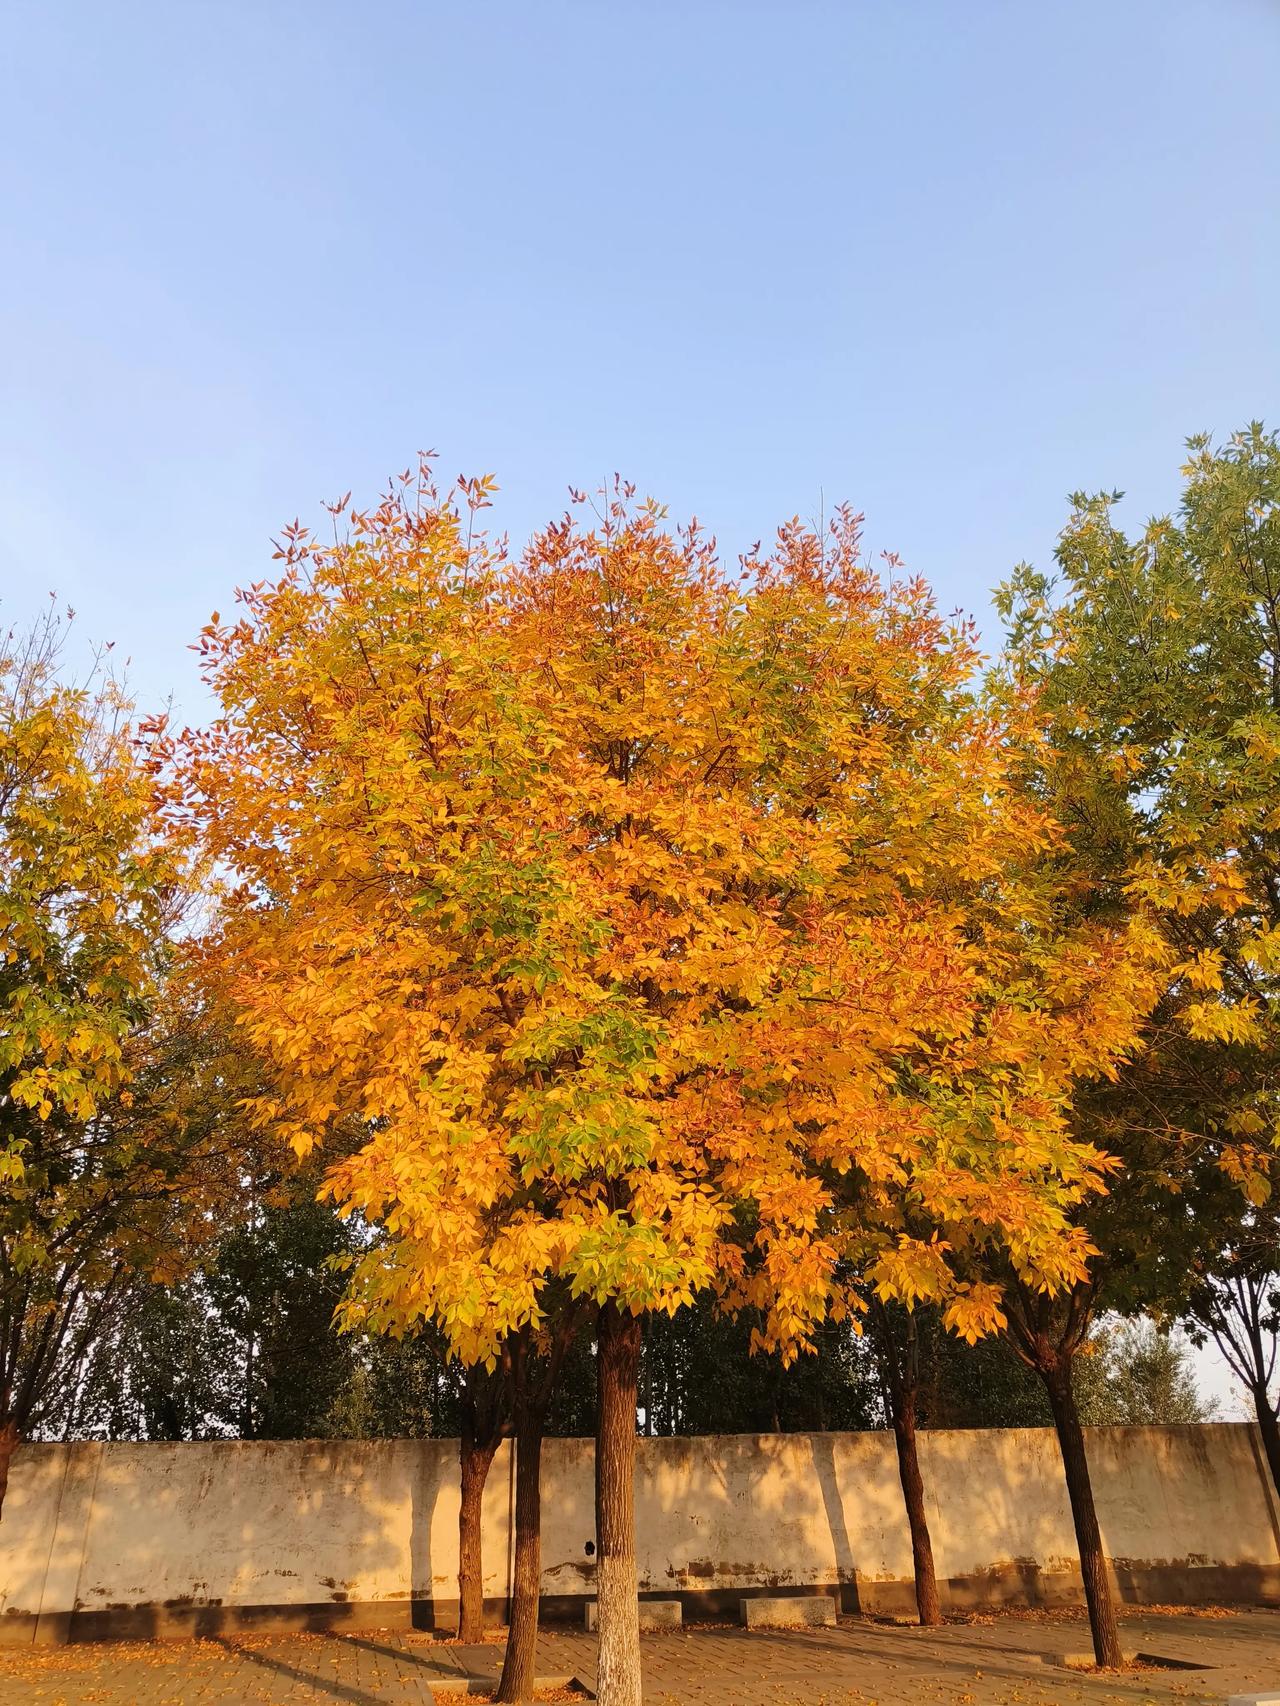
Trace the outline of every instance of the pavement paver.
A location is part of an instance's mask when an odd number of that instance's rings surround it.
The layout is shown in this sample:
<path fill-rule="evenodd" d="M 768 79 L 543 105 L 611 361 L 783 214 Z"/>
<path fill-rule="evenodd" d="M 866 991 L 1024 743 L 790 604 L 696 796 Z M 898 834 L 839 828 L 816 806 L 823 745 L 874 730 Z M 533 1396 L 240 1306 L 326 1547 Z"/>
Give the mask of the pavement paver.
<path fill-rule="evenodd" d="M 1280 1685 L 1280 1611 L 1259 1610 L 1207 1616 L 1163 1612 L 1124 1619 L 1124 1645 L 1208 1668 L 1096 1675 L 1057 1669 L 1046 1656 L 1087 1646 L 1087 1630 L 1078 1619 L 1039 1620 L 1012 1615 L 924 1630 L 844 1617 L 837 1628 L 762 1630 L 708 1627 L 644 1635 L 645 1706 L 1181 1706 Z M 360 1631 L 318 1635 L 222 1637 L 202 1640 L 0 1649 L 0 1701 L 10 1706 L 433 1706 L 433 1682 L 469 1675 L 496 1680 L 502 1657 L 501 1643 L 465 1646 L 400 1631 Z M 590 1688 L 595 1682 L 595 1636 L 548 1631 L 540 1642 L 538 1671 L 545 1675 L 576 1675 Z M 459 1698 L 442 1687 L 440 1702 Z"/>

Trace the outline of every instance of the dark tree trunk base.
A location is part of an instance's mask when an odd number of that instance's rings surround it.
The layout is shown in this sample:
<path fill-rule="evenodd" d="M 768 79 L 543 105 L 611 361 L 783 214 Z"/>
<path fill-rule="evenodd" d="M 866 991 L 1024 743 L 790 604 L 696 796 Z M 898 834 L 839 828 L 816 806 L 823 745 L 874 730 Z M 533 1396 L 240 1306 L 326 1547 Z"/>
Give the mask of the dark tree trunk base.
<path fill-rule="evenodd" d="M 484 1593 L 482 1547 L 482 1510 L 484 1489 L 496 1449 L 493 1444 L 477 1444 L 464 1433 L 460 1449 L 461 1498 L 459 1516 L 459 1606 L 458 1639 L 467 1642 L 480 1642 L 484 1633 Z"/>
<path fill-rule="evenodd" d="M 515 1447 L 516 1453 L 515 1542 L 512 1600 L 504 1663 L 495 1700 L 511 1705 L 532 1700 L 535 1675 L 541 1577 L 540 1524 L 540 1462 L 543 1432 L 543 1416 L 526 1411 L 518 1421 Z"/>
<path fill-rule="evenodd" d="M 1042 1373 L 1054 1418 L 1071 1505 L 1096 1661 L 1100 1666 L 1119 1669 L 1124 1665 L 1114 1604 L 1092 1489 L 1082 1428 L 1071 1384 L 1070 1360 L 1064 1359 L 1052 1373 Z"/>
<path fill-rule="evenodd" d="M 900 1480 L 911 1534 L 915 1594 L 920 1625 L 935 1628 L 943 1622 L 930 1534 L 925 1507 L 925 1496 L 918 1456 L 914 1392 L 893 1419 Z"/>

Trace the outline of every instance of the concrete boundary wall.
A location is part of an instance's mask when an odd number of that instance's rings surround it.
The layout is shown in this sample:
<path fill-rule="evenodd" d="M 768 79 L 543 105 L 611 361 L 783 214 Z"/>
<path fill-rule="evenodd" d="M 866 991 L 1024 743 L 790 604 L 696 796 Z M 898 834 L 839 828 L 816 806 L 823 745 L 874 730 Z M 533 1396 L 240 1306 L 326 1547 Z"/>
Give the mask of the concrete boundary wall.
<path fill-rule="evenodd" d="M 21 1642 L 337 1626 L 447 1625 L 456 1611 L 458 1480 L 455 1441 L 29 1445 L 18 1450 L 0 1528 L 0 1641 Z M 910 1545 L 889 1433 L 640 1439 L 637 1475 L 638 1564 L 642 1594 L 682 1599 L 688 1616 L 725 1613 L 745 1594 L 829 1590 L 847 1610 L 907 1611 L 912 1603 Z M 1280 1514 L 1253 1425 L 1088 1430 L 1102 1531 L 1121 1597 L 1135 1602 L 1280 1601 Z M 1082 1594 L 1056 1439 L 1050 1430 L 924 1431 L 919 1441 L 938 1574 L 952 1607 L 1077 1603 Z M 543 1589 L 547 1614 L 581 1616 L 582 1600 L 594 1593 L 593 1452 L 591 1440 L 547 1440 L 543 1460 Z M 511 1456 L 504 1446 L 490 1474 L 483 1513 L 486 1597 L 496 1617 L 504 1611 L 510 1572 Z"/>

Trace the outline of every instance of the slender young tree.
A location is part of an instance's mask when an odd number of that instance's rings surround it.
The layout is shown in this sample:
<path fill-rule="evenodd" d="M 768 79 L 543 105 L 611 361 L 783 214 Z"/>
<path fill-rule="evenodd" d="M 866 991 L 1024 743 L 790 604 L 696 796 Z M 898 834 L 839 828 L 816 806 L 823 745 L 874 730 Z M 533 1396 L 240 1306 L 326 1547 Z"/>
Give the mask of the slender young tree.
<path fill-rule="evenodd" d="M 1234 1241 L 1202 1261 L 1189 1295 L 1188 1310 L 1194 1334 L 1201 1344 L 1210 1338 L 1250 1396 L 1273 1483 L 1280 1494 L 1280 1395 L 1275 1386 L 1280 1362 L 1280 1222 L 1277 1215 L 1277 1194 L 1274 1187 L 1265 1208 L 1247 1216 Z"/>
<path fill-rule="evenodd" d="M 875 1297 L 869 1308 L 869 1328 L 884 1386 L 885 1406 L 894 1436 L 900 1481 L 911 1535 L 915 1597 L 921 1626 L 939 1626 L 943 1621 L 917 1445 L 918 1404 L 920 1380 L 917 1321 L 913 1311 L 897 1311 Z"/>
<path fill-rule="evenodd" d="M 340 1325 L 349 1330 L 396 1335 L 420 1329 L 426 1319 L 442 1323 L 449 1356 L 463 1367 L 460 1398 L 459 1639 L 480 1641 L 484 1628 L 482 1502 L 488 1473 L 500 1441 L 511 1438 L 514 1454 L 513 1569 L 506 1648 L 497 1699 L 518 1703 L 532 1697 L 540 1603 L 540 1472 L 542 1444 L 560 1372 L 584 1318 L 584 1306 L 567 1294 L 564 1284 L 547 1283 L 530 1318 L 499 1337 L 486 1330 L 490 1307 L 484 1305 L 477 1321 L 466 1327 L 458 1315 L 448 1316 L 438 1292 L 433 1302 L 423 1303 L 422 1276 L 428 1261 L 415 1239 L 383 1235 L 351 1263 L 346 1297 L 337 1312 Z M 496 1310 L 501 1283 L 491 1271 L 484 1282 Z M 462 1269 L 449 1283 L 471 1277 Z"/>
<path fill-rule="evenodd" d="M 1171 1035 L 1167 995 L 1146 1027 L 1145 1046 L 1111 1080 L 1082 1087 L 1071 1103 L 1068 1118 L 1109 1156 L 1107 1192 L 1082 1198 L 1071 1213 L 1090 1249 L 1088 1267 L 1066 1289 L 1046 1290 L 1015 1271 L 1006 1252 L 989 1246 L 974 1266 L 1001 1291 L 1001 1327 L 1009 1348 L 1041 1386 L 1060 1446 L 1097 1662 L 1112 1668 L 1123 1662 L 1113 1592 L 1089 1469 L 1086 1424 L 1105 1419 L 1087 1404 L 1087 1374 L 1102 1318 L 1113 1313 L 1132 1316 L 1153 1309 L 1171 1319 L 1185 1306 L 1190 1282 L 1206 1252 L 1214 1252 L 1240 1216 L 1240 1194 L 1219 1166 L 1213 1146 L 1195 1136 L 1195 1122 L 1206 1114 L 1196 1064 L 1202 1051 L 1175 1029 Z"/>
<path fill-rule="evenodd" d="M 1063 1299 L 1011 1284 L 1006 1291 L 1007 1335 L 1016 1352 L 1044 1384 L 1060 1449 L 1076 1538 L 1096 1661 L 1106 1668 L 1122 1668 L 1124 1661 L 1073 1376 L 1078 1355 L 1087 1338 L 1097 1304 L 1097 1281 L 1082 1281 Z"/>

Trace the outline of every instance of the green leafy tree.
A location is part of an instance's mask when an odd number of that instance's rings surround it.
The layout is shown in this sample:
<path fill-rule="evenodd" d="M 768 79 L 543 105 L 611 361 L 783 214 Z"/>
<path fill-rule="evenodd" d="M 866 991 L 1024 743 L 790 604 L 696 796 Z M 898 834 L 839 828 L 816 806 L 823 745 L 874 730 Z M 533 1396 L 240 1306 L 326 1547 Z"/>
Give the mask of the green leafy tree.
<path fill-rule="evenodd" d="M 332 1319 L 343 1281 L 332 1257 L 350 1250 L 354 1232 L 330 1208 L 317 1203 L 305 1180 L 289 1179 L 245 1191 L 238 1226 L 226 1227 L 219 1216 L 220 1238 L 201 1250 L 192 1268 L 167 1284 L 141 1277 L 131 1286 L 91 1352 L 66 1406 L 46 1414 L 44 1434 L 146 1440 L 333 1438 L 378 1439 L 458 1436 L 464 1407 L 462 1372 L 439 1334 L 428 1331 L 402 1339 L 336 1334 Z"/>
<path fill-rule="evenodd" d="M 135 752 L 128 699 L 101 666 L 80 686 L 66 685 L 59 672 L 63 627 L 54 614 L 25 637 L 11 632 L 0 645 L 0 1505 L 14 1446 L 74 1411 L 90 1353 L 141 1279 L 173 1277 L 210 1232 L 209 1204 L 233 1194 L 237 1120 L 224 1114 L 219 1038 L 176 970 L 172 936 L 191 877 L 180 846 L 161 827 L 150 777 Z"/>
<path fill-rule="evenodd" d="M 1188 1341 L 1146 1318 L 1103 1323 L 1095 1328 L 1084 1356 L 1078 1358 L 1075 1369 L 1077 1403 L 1087 1426 L 1159 1426 L 1201 1423 L 1212 1419 L 1212 1406 L 1204 1401 L 1198 1389 Z"/>
<path fill-rule="evenodd" d="M 1196 1423 L 1213 1419 L 1213 1406 L 1200 1395 L 1187 1339 L 1145 1318 L 1112 1318 L 1096 1323 L 1073 1365 L 1073 1391 L 1083 1425 L 1139 1426 Z M 991 1336 L 969 1345 L 942 1330 L 927 1312 L 920 1321 L 921 1409 L 926 1426 L 937 1428 L 1046 1427 L 1054 1422 L 1044 1387 L 1002 1336 Z"/>
<path fill-rule="evenodd" d="M 366 1439 L 457 1437 L 464 1425 L 463 1369 L 449 1357 L 442 1336 L 428 1331 L 397 1340 L 379 1335 L 346 1337 L 343 1342 L 348 1357 L 345 1378 L 334 1398 L 323 1430 L 323 1437 Z"/>
<path fill-rule="evenodd" d="M 707 1296 L 673 1316 L 655 1316 L 646 1321 L 640 1360 L 639 1399 L 642 1430 L 647 1435 L 688 1435 L 855 1430 L 878 1425 L 879 1395 L 865 1340 L 857 1335 L 849 1322 L 827 1321 L 815 1331 L 815 1354 L 788 1362 L 777 1352 L 752 1351 L 753 1322 L 748 1314 L 729 1316 Z"/>
<path fill-rule="evenodd" d="M 237 1407 L 233 1379 L 239 1349 L 234 1335 L 215 1314 L 199 1269 L 175 1283 L 159 1283 L 141 1276 L 123 1296 L 119 1309 L 90 1351 L 81 1375 L 62 1412 L 46 1415 L 44 1431 L 68 1437 L 175 1441 L 234 1436 Z"/>
<path fill-rule="evenodd" d="M 204 1276 L 204 1288 L 216 1317 L 235 1343 L 236 1367 L 232 1382 L 236 1437 L 278 1439 L 314 1437 L 320 1433 L 351 1371 L 351 1347 L 334 1332 L 334 1317 L 343 1288 L 343 1275 L 334 1261 L 351 1251 L 351 1231 L 328 1206 L 315 1201 L 313 1174 L 310 1190 L 305 1180 L 265 1181 L 255 1190 L 240 1225 L 221 1240 Z"/>
<path fill-rule="evenodd" d="M 1139 901 L 1157 915 L 1166 948 L 1165 986 L 1140 1055 L 1109 1085 L 1076 1098 L 1076 1129 L 1118 1160 L 1109 1196 L 1089 1204 L 1083 1220 L 1098 1251 L 1087 1278 L 1064 1300 L 1010 1288 L 1009 1341 L 1045 1384 L 1063 1446 L 1099 1657 L 1119 1654 L 1071 1371 L 1100 1314 L 1111 1309 L 1179 1314 L 1190 1289 L 1274 1188 L 1280 1051 L 1280 823 L 1274 811 L 1280 772 L 1280 456 L 1275 437 L 1256 424 L 1217 450 L 1204 437 L 1191 440 L 1180 514 L 1151 521 L 1135 540 L 1119 530 L 1112 512 L 1120 494 L 1078 495 L 1058 550 L 1059 582 L 1022 567 L 1001 594 L 1015 676 L 1037 687 L 1048 725 L 1043 782 L 1103 903 L 1117 910 Z"/>
<path fill-rule="evenodd" d="M 944 1329 L 935 1310 L 918 1311 L 920 1374 L 920 1404 L 924 1425 L 935 1429 L 1041 1427 L 1052 1426 L 1053 1419 L 1042 1382 L 1029 1370 L 1002 1335 L 987 1335 L 970 1344 Z"/>

